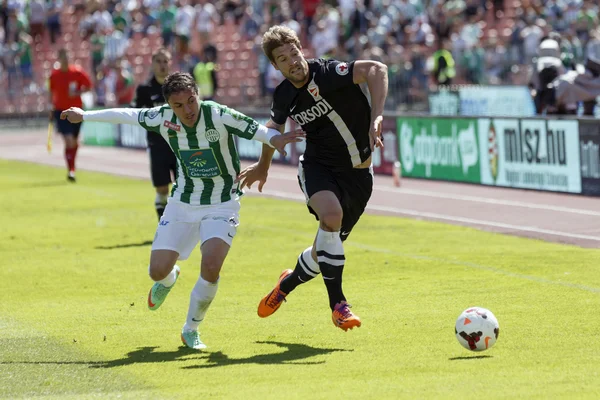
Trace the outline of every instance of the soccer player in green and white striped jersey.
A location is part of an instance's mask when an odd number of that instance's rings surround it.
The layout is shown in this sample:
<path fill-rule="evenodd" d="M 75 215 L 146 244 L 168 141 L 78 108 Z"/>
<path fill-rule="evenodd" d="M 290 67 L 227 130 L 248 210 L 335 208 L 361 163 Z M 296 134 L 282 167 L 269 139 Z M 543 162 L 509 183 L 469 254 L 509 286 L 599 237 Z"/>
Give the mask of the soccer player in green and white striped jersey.
<path fill-rule="evenodd" d="M 176 180 L 163 215 L 158 225 L 152 247 L 149 271 L 150 276 L 155 282 L 148 296 L 148 305 L 151 310 L 158 309 L 177 280 L 180 270 L 175 261 L 187 259 L 199 241 L 202 255 L 201 274 L 192 291 L 186 322 L 182 330 L 181 339 L 190 348 L 201 349 L 206 347 L 200 339 L 198 327 L 216 294 L 220 271 L 238 227 L 241 190 L 235 180 L 240 171 L 240 161 L 232 135 L 260 141 L 285 154 L 285 144 L 302 140 L 304 132 L 296 131 L 283 134 L 259 124 L 255 120 L 225 106 L 212 102 L 200 101 L 196 84 L 191 75 L 179 72 L 169 75 L 165 80 L 162 90 L 168 105 L 148 109 L 120 108 L 95 111 L 84 111 L 78 108 L 71 108 L 61 113 L 61 118 L 76 123 L 91 121 L 141 125 L 144 129 L 161 134 L 169 144 L 177 159 Z"/>

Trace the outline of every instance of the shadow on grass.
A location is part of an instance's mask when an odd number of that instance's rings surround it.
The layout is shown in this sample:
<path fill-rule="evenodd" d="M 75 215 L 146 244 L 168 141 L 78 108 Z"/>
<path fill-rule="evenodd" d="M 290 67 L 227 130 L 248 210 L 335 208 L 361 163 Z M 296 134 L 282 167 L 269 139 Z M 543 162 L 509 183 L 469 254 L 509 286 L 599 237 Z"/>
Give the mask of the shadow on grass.
<path fill-rule="evenodd" d="M 326 361 L 300 361 L 312 357 L 337 352 L 354 351 L 352 350 L 329 348 L 319 348 L 310 346 L 303 344 L 296 344 L 271 341 L 258 341 L 255 343 L 264 344 L 273 344 L 286 350 L 282 352 L 270 354 L 260 354 L 243 358 L 232 358 L 221 352 L 209 353 L 207 357 L 207 364 L 182 367 L 185 369 L 194 369 L 211 368 L 231 365 L 250 364 L 257 364 L 261 365 L 268 364 L 283 364 L 306 365 L 322 364 Z"/>
<path fill-rule="evenodd" d="M 0 365 L 7 364 L 52 365 L 87 365 L 91 368 L 109 368 L 135 364 L 142 363 L 168 362 L 171 361 L 186 361 L 207 358 L 207 355 L 198 352 L 198 351 L 182 346 L 178 350 L 169 352 L 155 352 L 156 347 L 141 347 L 127 354 L 124 358 L 107 361 L 0 361 Z M 190 355 L 199 355 L 202 357 L 183 358 Z"/>
<path fill-rule="evenodd" d="M 475 356 L 465 356 L 449 358 L 450 361 L 461 360 L 472 360 L 476 359 L 493 358 L 493 356 L 489 355 L 479 355 Z"/>
<path fill-rule="evenodd" d="M 5 364 L 58 365 L 87 365 L 91 368 L 110 368 L 143 363 L 173 362 L 201 360 L 206 360 L 206 364 L 202 364 L 182 367 L 186 369 L 212 368 L 222 366 L 246 364 L 292 364 L 303 365 L 322 364 L 326 361 L 313 362 L 307 361 L 301 363 L 301 360 L 320 355 L 350 350 L 330 348 L 317 348 L 302 344 L 294 344 L 269 341 L 255 343 L 264 344 L 273 344 L 285 349 L 284 352 L 272 354 L 261 354 L 243 358 L 231 358 L 220 351 L 212 353 L 195 350 L 183 346 L 174 351 L 156 352 L 157 347 L 142 347 L 128 353 L 124 358 L 106 361 L 0 361 L 0 365 Z"/>
<path fill-rule="evenodd" d="M 153 242 L 149 240 L 137 243 L 122 244 L 110 246 L 99 246 L 95 247 L 95 249 L 108 250 L 125 248 L 138 247 L 150 246 Z"/>

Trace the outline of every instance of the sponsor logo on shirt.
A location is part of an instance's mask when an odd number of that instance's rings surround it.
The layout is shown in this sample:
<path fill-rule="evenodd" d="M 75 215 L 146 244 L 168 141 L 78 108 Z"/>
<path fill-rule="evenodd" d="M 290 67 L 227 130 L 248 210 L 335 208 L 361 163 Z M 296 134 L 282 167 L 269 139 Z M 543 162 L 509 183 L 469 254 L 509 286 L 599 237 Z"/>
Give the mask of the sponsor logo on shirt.
<path fill-rule="evenodd" d="M 300 125 L 304 125 L 313 121 L 322 116 L 325 116 L 334 109 L 332 107 L 324 98 L 313 106 L 306 110 L 295 114 L 291 116 L 294 121 Z"/>
<path fill-rule="evenodd" d="M 320 90 L 314 79 L 316 74 L 313 74 L 313 78 L 309 84 L 307 89 L 309 93 L 313 98 L 315 100 L 316 104 L 304 111 L 291 115 L 291 118 L 300 125 L 304 125 L 313 121 L 322 116 L 326 115 L 334 109 L 331 106 L 320 94 Z M 291 113 L 296 108 L 296 104 L 290 111 Z"/>
<path fill-rule="evenodd" d="M 164 121 L 164 126 L 169 129 L 179 132 L 181 128 L 180 125 L 175 124 L 169 121 Z"/>

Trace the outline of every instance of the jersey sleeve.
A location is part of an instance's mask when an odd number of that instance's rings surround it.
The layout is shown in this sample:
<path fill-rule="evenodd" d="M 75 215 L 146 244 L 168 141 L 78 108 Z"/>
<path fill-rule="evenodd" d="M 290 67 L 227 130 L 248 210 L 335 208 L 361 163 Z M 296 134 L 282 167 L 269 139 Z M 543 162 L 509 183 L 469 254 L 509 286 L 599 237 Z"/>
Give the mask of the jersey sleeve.
<path fill-rule="evenodd" d="M 273 100 L 270 113 L 272 121 L 280 125 L 285 125 L 286 122 L 289 115 L 289 108 L 283 95 L 281 85 L 276 88 L 276 89 L 273 95 Z"/>
<path fill-rule="evenodd" d="M 78 80 L 81 87 L 84 87 L 90 89 L 92 88 L 92 83 L 90 79 L 87 74 L 83 71 L 80 70 Z"/>
<path fill-rule="evenodd" d="M 233 134 L 246 139 L 253 139 L 259 126 L 258 122 L 242 113 L 225 106 L 219 106 L 219 112 L 221 120 L 229 134 Z"/>
<path fill-rule="evenodd" d="M 354 85 L 353 78 L 354 61 L 348 63 L 335 60 L 326 60 L 321 67 L 321 77 L 319 85 L 327 92 L 330 91 L 334 91 L 346 86 Z"/>
<path fill-rule="evenodd" d="M 165 108 L 163 105 L 158 107 L 148 108 L 144 108 L 139 112 L 138 117 L 138 124 L 148 131 L 156 132 L 160 134 L 160 128 L 163 122 L 163 117 Z"/>

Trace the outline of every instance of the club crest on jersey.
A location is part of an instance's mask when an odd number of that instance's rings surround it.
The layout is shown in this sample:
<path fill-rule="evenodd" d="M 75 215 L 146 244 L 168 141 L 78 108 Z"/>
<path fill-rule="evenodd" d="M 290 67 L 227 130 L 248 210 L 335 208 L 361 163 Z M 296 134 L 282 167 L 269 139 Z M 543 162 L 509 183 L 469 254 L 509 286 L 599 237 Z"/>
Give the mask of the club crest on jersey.
<path fill-rule="evenodd" d="M 205 134 L 206 137 L 209 142 L 215 142 L 219 141 L 220 137 L 220 133 L 215 129 L 208 129 Z"/>
<path fill-rule="evenodd" d="M 338 75 L 343 76 L 348 74 L 349 72 L 349 68 L 347 64 L 345 63 L 340 63 L 336 65 L 335 69 L 338 74 Z"/>
<path fill-rule="evenodd" d="M 319 92 L 319 88 L 317 84 L 314 81 L 315 74 L 313 74 L 313 78 L 309 84 L 307 89 L 309 93 L 313 98 L 316 101 L 318 101 L 322 99 L 322 98 Z"/>
<path fill-rule="evenodd" d="M 164 126 L 169 129 L 179 132 L 181 128 L 180 125 L 175 124 L 169 121 L 164 121 Z"/>

